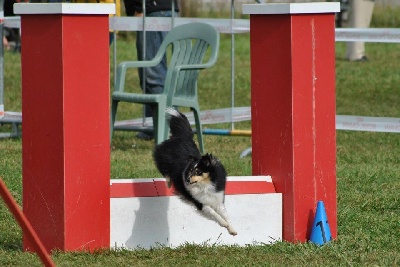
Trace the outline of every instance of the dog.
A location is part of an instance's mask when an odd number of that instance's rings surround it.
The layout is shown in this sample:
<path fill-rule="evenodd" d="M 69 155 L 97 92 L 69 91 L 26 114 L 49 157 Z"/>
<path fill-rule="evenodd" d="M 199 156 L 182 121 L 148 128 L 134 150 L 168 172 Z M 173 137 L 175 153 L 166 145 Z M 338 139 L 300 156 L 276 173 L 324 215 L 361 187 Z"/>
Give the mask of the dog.
<path fill-rule="evenodd" d="M 159 171 L 167 181 L 169 188 L 172 184 L 177 194 L 181 196 L 183 200 L 187 201 L 195 205 L 198 210 L 206 217 L 214 220 L 221 226 L 227 228 L 230 235 L 237 235 L 237 233 L 231 224 L 224 203 L 227 172 L 219 159 L 211 154 L 202 155 L 193 139 L 194 134 L 188 120 L 184 114 L 172 108 L 168 108 L 166 111 L 169 115 L 168 119 L 170 130 L 170 138 L 155 146 L 153 155 L 156 166 Z"/>

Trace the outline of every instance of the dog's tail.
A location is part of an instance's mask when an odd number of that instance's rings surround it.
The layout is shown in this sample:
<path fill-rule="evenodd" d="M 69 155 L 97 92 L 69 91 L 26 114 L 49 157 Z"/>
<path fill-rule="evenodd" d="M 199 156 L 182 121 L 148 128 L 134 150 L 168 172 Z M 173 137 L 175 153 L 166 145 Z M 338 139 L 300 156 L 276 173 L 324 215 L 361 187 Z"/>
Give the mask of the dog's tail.
<path fill-rule="evenodd" d="M 170 115 L 169 119 L 169 123 L 171 135 L 173 137 L 190 138 L 192 139 L 194 134 L 193 133 L 192 129 L 188 120 L 186 116 L 173 108 L 167 108 L 166 111 Z"/>

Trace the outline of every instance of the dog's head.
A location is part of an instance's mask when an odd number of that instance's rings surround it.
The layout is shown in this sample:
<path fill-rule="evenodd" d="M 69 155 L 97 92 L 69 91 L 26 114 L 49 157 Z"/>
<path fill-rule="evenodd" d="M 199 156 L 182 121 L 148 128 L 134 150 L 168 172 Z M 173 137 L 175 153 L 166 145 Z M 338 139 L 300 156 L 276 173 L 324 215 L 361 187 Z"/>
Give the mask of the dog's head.
<path fill-rule="evenodd" d="M 198 161 L 193 164 L 192 168 L 190 168 L 187 182 L 191 184 L 198 183 L 207 183 L 214 182 L 215 176 L 222 172 L 222 175 L 226 176 L 225 170 L 219 160 L 211 154 L 206 154 L 201 157 Z"/>

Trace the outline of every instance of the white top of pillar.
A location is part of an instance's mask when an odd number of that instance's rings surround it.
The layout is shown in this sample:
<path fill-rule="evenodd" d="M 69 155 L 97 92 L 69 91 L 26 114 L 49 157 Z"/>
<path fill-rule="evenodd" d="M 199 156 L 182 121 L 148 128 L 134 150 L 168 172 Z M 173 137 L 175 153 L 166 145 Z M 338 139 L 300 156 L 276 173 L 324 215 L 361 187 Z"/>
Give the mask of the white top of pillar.
<path fill-rule="evenodd" d="M 331 13 L 340 12 L 340 2 L 313 2 L 311 3 L 286 3 L 264 4 L 247 4 L 243 5 L 242 12 L 244 14 L 300 14 Z"/>
<path fill-rule="evenodd" d="M 115 14 L 115 4 L 86 3 L 15 3 L 14 6 L 14 13 L 17 14 L 79 14 L 92 14 L 96 15 L 103 14 Z"/>

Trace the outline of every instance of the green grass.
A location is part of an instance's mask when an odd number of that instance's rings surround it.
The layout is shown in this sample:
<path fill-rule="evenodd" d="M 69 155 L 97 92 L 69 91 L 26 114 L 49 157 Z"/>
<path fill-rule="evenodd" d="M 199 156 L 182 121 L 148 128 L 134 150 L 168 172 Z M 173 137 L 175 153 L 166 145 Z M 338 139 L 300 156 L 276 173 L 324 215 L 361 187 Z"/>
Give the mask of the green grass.
<path fill-rule="evenodd" d="M 240 247 L 195 246 L 188 244 L 176 249 L 164 248 L 134 251 L 99 251 L 94 254 L 54 252 L 53 259 L 60 266 L 264 266 L 400 266 L 400 134 L 337 131 L 338 233 L 338 239 L 322 247 L 317 247 L 311 244 L 294 244 L 279 242 L 273 245 Z M 400 53 L 398 44 L 367 44 L 366 50 L 371 61 L 363 63 L 352 63 L 344 60 L 345 43 L 337 43 L 336 62 L 337 114 L 352 115 L 400 117 L 400 91 L 399 87 Z M 111 164 L 111 178 L 156 177 L 160 176 L 151 162 L 151 150 L 154 143 L 137 140 L 134 132 L 116 132 L 112 143 Z M 221 52 L 217 66 L 202 73 L 199 81 L 201 106 L 203 110 L 230 106 L 230 37 L 222 34 Z M 37 255 L 22 252 L 22 231 L 0 200 L 0 266 L 41 266 Z M 230 175 L 251 175 L 251 158 L 239 159 L 239 152 L 252 145 L 249 137 L 224 137 L 207 135 L 205 139 L 206 149 L 220 157 Z M 21 139 L 0 139 L 0 173 L 13 195 L 20 204 L 22 199 Z M 236 106 L 250 106 L 249 57 L 248 34 L 236 36 Z M 5 52 L 5 66 L 6 110 L 15 111 L 21 110 L 20 61 L 19 54 Z M 118 41 L 119 60 L 134 57 L 134 44 L 131 36 Z M 123 106 L 120 119 L 139 117 L 142 109 Z M 236 124 L 237 129 L 250 129 L 250 122 Z M 137 84 L 135 72 L 130 77 L 130 83 Z M 2 125 L 0 131 L 10 131 L 9 125 Z M 223 124 L 215 127 L 226 128 L 230 125 Z"/>
<path fill-rule="evenodd" d="M 371 22 L 371 27 L 386 28 L 396 28 L 400 27 L 400 9 L 389 6 L 376 5 L 374 9 L 373 16 Z"/>

